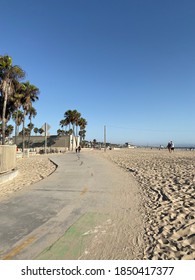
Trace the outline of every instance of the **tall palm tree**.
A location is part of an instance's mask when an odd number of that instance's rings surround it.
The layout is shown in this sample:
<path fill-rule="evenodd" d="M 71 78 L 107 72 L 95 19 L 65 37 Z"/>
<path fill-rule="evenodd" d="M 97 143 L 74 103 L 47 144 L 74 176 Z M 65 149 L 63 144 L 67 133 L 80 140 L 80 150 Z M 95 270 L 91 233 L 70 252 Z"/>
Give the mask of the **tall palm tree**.
<path fill-rule="evenodd" d="M 73 139 L 73 142 L 75 138 L 76 146 L 78 143 L 78 138 L 79 134 L 81 136 L 78 132 L 78 128 L 79 126 L 81 130 L 84 130 L 87 124 L 87 121 L 83 118 L 81 117 L 81 113 L 80 113 L 76 110 L 68 110 L 64 113 L 64 117 L 65 119 L 60 121 L 61 128 L 62 127 L 65 125 L 69 125 L 69 135 L 72 135 Z M 82 135 L 86 135 L 84 131 Z M 75 132 L 75 128 L 76 126 L 76 130 Z M 72 125 L 72 130 L 71 128 Z"/>
<path fill-rule="evenodd" d="M 0 91 L 2 98 L 3 105 L 2 112 L 2 143 L 4 146 L 5 142 L 5 132 L 7 120 L 6 119 L 6 114 L 7 104 L 14 92 L 14 81 L 17 81 L 23 78 L 24 78 L 25 74 L 23 70 L 18 66 L 16 65 L 12 66 L 12 58 L 7 55 L 5 56 L 0 56 Z"/>
<path fill-rule="evenodd" d="M 30 140 L 31 136 L 31 133 L 34 127 L 34 125 L 31 121 L 27 126 L 29 130 L 28 141 L 28 147 L 29 149 L 30 142 L 31 138 Z"/>
<path fill-rule="evenodd" d="M 78 130 L 79 122 L 81 117 L 81 113 L 80 113 L 76 110 L 73 111 L 74 118 L 76 129 L 76 136 L 78 136 Z"/>
<path fill-rule="evenodd" d="M 32 103 L 38 100 L 39 89 L 34 85 L 30 84 L 30 82 L 28 81 L 24 83 L 23 82 L 24 89 L 23 87 L 24 95 L 21 100 L 24 113 L 23 126 L 23 131 L 24 131 L 25 123 L 25 119 L 26 115 L 30 112 L 32 105 Z M 23 142 L 22 148 L 24 152 L 24 133 L 23 134 L 23 139 L 22 144 Z"/>
<path fill-rule="evenodd" d="M 72 128 L 70 126 L 72 122 L 72 110 L 67 110 L 64 114 L 64 119 L 65 117 L 64 121 L 68 124 L 66 125 L 69 125 L 69 130 Z"/>
<path fill-rule="evenodd" d="M 15 110 L 15 107 L 12 101 L 10 100 L 8 100 L 7 103 L 5 117 L 6 122 L 5 126 L 6 128 L 7 123 L 10 119 L 12 115 Z M 2 123 L 3 104 L 4 105 L 3 97 L 0 94 L 0 120 Z"/>
<path fill-rule="evenodd" d="M 87 123 L 86 119 L 85 119 L 81 117 L 78 122 L 78 124 L 80 128 L 79 135 L 81 137 L 81 141 L 82 143 L 85 138 L 86 132 L 86 130 L 85 129 L 87 125 Z"/>
<path fill-rule="evenodd" d="M 67 110 L 64 114 L 64 118 L 65 118 L 64 120 L 67 125 L 69 125 L 69 129 L 68 133 L 71 137 L 72 134 L 72 137 L 74 137 L 74 133 L 73 118 L 73 111 L 71 110 Z M 73 139 L 72 140 L 72 148 L 71 148 L 73 151 Z M 72 124 L 72 129 L 71 127 Z"/>
<path fill-rule="evenodd" d="M 83 129 L 79 131 L 79 135 L 81 138 L 81 144 L 84 140 L 86 135 L 86 131 L 87 130 Z"/>
<path fill-rule="evenodd" d="M 67 120 L 66 119 L 62 119 L 60 122 L 60 125 L 62 129 L 65 127 L 67 127 L 68 123 L 69 124 Z M 64 131 L 64 135 L 66 130 L 66 129 L 62 130 Z M 61 131 L 61 133 L 62 133 L 62 132 Z"/>
<path fill-rule="evenodd" d="M 80 118 L 78 124 L 81 130 L 85 129 L 87 125 L 87 123 L 86 119 L 82 118 Z"/>
<path fill-rule="evenodd" d="M 74 138 L 76 141 L 76 147 L 77 145 L 77 138 L 74 136 L 77 136 L 77 128 L 79 119 L 81 115 L 77 110 L 69 110 L 65 112 L 64 117 L 65 117 L 65 121 L 70 125 L 71 123 L 72 127 L 72 133 L 73 141 L 74 143 Z M 75 131 L 75 125 L 76 127 L 76 134 Z M 69 134 L 71 130 L 71 129 L 69 129 Z M 73 148 L 73 143 L 72 144 L 72 150 Z"/>
<path fill-rule="evenodd" d="M 21 112 L 19 109 L 21 106 L 22 99 L 24 96 L 24 86 L 23 84 L 18 82 L 19 81 L 14 81 L 15 92 L 14 93 L 12 97 L 11 96 L 11 101 L 12 101 L 15 108 L 14 113 L 13 111 L 12 117 L 15 121 L 15 143 L 17 146 L 17 143 L 18 127 L 21 123 L 21 119 L 23 120 L 23 118 L 21 118 Z M 20 114 L 19 116 L 17 115 Z M 19 121 L 18 119 L 19 117 Z M 17 124 L 18 123 L 20 124 Z"/>
<path fill-rule="evenodd" d="M 12 134 L 14 127 L 11 125 L 7 125 L 6 128 L 5 132 L 5 136 L 8 137 Z M 0 124 L 0 133 L 2 133 L 2 124 Z"/>
<path fill-rule="evenodd" d="M 23 84 L 23 96 L 21 100 L 22 105 L 24 112 L 25 117 L 29 112 L 32 112 L 36 109 L 32 109 L 31 111 L 32 105 L 32 103 L 39 99 L 38 97 L 39 91 L 39 90 L 36 86 L 29 83 L 29 81 L 24 83 Z M 32 118 L 32 113 L 31 116 Z"/>
<path fill-rule="evenodd" d="M 34 118 L 37 114 L 37 112 L 35 108 L 34 107 L 30 107 L 28 111 L 29 117 L 30 122 L 28 126 L 30 130 L 30 132 L 28 142 L 28 146 L 29 146 L 32 129 L 34 128 L 34 125 L 32 123 L 32 116 Z"/>
<path fill-rule="evenodd" d="M 15 128 L 11 125 L 8 125 L 6 128 L 5 134 L 7 138 L 8 137 L 9 137 L 12 133 L 14 129 Z"/>
<path fill-rule="evenodd" d="M 12 117 L 12 118 L 15 122 L 15 143 L 17 146 L 17 138 L 19 131 L 19 126 L 22 124 L 24 116 L 22 111 L 21 110 L 17 110 L 13 112 Z"/>

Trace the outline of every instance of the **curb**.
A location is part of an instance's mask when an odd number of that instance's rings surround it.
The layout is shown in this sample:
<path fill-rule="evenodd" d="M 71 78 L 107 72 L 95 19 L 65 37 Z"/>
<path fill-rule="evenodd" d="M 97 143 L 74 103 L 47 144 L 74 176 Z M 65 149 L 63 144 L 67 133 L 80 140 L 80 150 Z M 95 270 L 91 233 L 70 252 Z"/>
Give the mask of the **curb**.
<path fill-rule="evenodd" d="M 16 169 L 12 170 L 12 171 L 1 174 L 0 175 L 0 184 L 1 184 L 13 179 L 14 178 L 18 175 L 18 169 Z"/>

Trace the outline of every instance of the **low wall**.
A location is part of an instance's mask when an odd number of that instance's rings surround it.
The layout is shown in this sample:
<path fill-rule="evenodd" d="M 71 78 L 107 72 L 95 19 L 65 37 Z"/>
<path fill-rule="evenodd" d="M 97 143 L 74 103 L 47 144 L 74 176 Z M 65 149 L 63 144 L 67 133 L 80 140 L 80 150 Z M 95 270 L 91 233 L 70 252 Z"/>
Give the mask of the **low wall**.
<path fill-rule="evenodd" d="M 2 173 L 10 171 L 16 168 L 16 145 L 0 145 L 0 173 Z"/>
<path fill-rule="evenodd" d="M 24 153 L 23 154 L 22 149 L 18 149 L 18 151 L 16 153 L 16 158 L 28 158 L 28 157 L 37 155 L 41 154 L 45 154 L 45 149 L 43 148 L 33 148 L 29 149 L 24 149 Z M 64 153 L 68 151 L 68 148 L 64 147 L 56 147 L 52 148 L 46 148 L 46 154 L 55 153 Z"/>
<path fill-rule="evenodd" d="M 50 147 L 48 148 L 47 146 L 46 150 L 46 154 L 51 153 L 64 153 L 68 151 L 68 148 L 66 147 Z M 43 154 L 45 153 L 45 149 L 43 148 L 36 148 L 32 150 L 37 153 Z M 31 155 L 31 152 L 30 153 Z"/>

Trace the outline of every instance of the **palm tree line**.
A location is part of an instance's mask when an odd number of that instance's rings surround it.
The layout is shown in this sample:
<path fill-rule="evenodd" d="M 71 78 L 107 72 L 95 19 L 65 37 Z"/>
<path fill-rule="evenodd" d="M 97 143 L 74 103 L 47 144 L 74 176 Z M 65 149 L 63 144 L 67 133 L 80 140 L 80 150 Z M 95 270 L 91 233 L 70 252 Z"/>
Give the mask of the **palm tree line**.
<path fill-rule="evenodd" d="M 29 83 L 29 81 L 25 82 L 21 82 L 25 77 L 25 72 L 21 67 L 17 65 L 13 65 L 11 57 L 7 55 L 1 56 L 0 54 L 0 123 L 0 134 L 2 141 L 1 141 L 3 145 L 6 144 L 6 137 L 10 136 L 13 133 L 14 129 L 13 125 L 8 125 L 8 122 L 12 119 L 15 124 L 15 143 L 17 146 L 17 135 L 22 136 L 22 147 L 24 151 L 25 145 L 24 137 L 28 137 L 28 145 L 29 145 L 32 130 L 37 136 L 37 133 L 41 134 L 45 131 L 41 128 L 34 127 L 32 120 L 37 114 L 37 110 L 33 107 L 33 103 L 38 100 L 39 90 L 35 85 Z M 85 139 L 87 122 L 81 115 L 77 110 L 67 110 L 64 114 L 64 118 L 60 122 L 60 127 L 62 128 L 57 130 L 57 134 L 60 136 L 67 135 L 72 135 L 77 140 L 79 135 L 82 141 Z M 25 128 L 25 122 L 28 115 L 29 123 Z M 22 129 L 19 133 L 19 128 L 22 124 Z"/>
<path fill-rule="evenodd" d="M 13 126 L 8 125 L 9 120 L 13 119 L 15 123 L 15 141 L 18 134 L 19 134 L 18 129 L 21 124 L 23 125 L 22 134 L 24 140 L 25 132 L 25 120 L 28 115 L 30 122 L 28 126 L 29 131 L 31 132 L 33 126 L 31 121 L 33 116 L 34 118 L 37 113 L 35 108 L 33 107 L 33 103 L 38 99 L 39 89 L 28 81 L 26 82 L 21 82 L 25 77 L 25 72 L 20 66 L 12 64 L 12 58 L 7 55 L 4 56 L 0 56 L 0 122 L 1 120 L 0 132 L 2 136 L 2 144 L 5 144 L 6 137 L 10 135 L 13 131 Z M 23 149 L 24 147 L 24 141 L 23 142 Z"/>
<path fill-rule="evenodd" d="M 79 135 L 81 139 L 81 143 L 85 138 L 86 134 L 86 130 L 85 129 L 87 125 L 87 121 L 82 116 L 81 118 L 81 113 L 80 113 L 76 110 L 67 110 L 64 114 L 64 119 L 61 120 L 59 124 L 60 124 L 61 127 L 62 128 L 57 130 L 57 134 L 60 136 L 65 135 L 73 135 L 77 142 L 78 137 Z"/>

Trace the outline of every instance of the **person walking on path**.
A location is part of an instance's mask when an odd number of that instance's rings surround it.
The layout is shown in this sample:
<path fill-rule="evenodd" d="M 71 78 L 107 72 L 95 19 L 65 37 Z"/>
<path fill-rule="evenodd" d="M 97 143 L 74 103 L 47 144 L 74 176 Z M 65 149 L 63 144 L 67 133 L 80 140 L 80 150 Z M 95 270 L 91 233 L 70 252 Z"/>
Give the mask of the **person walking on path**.
<path fill-rule="evenodd" d="M 174 151 L 174 144 L 172 140 L 170 142 L 169 140 L 167 147 L 170 153 L 173 151 Z"/>

